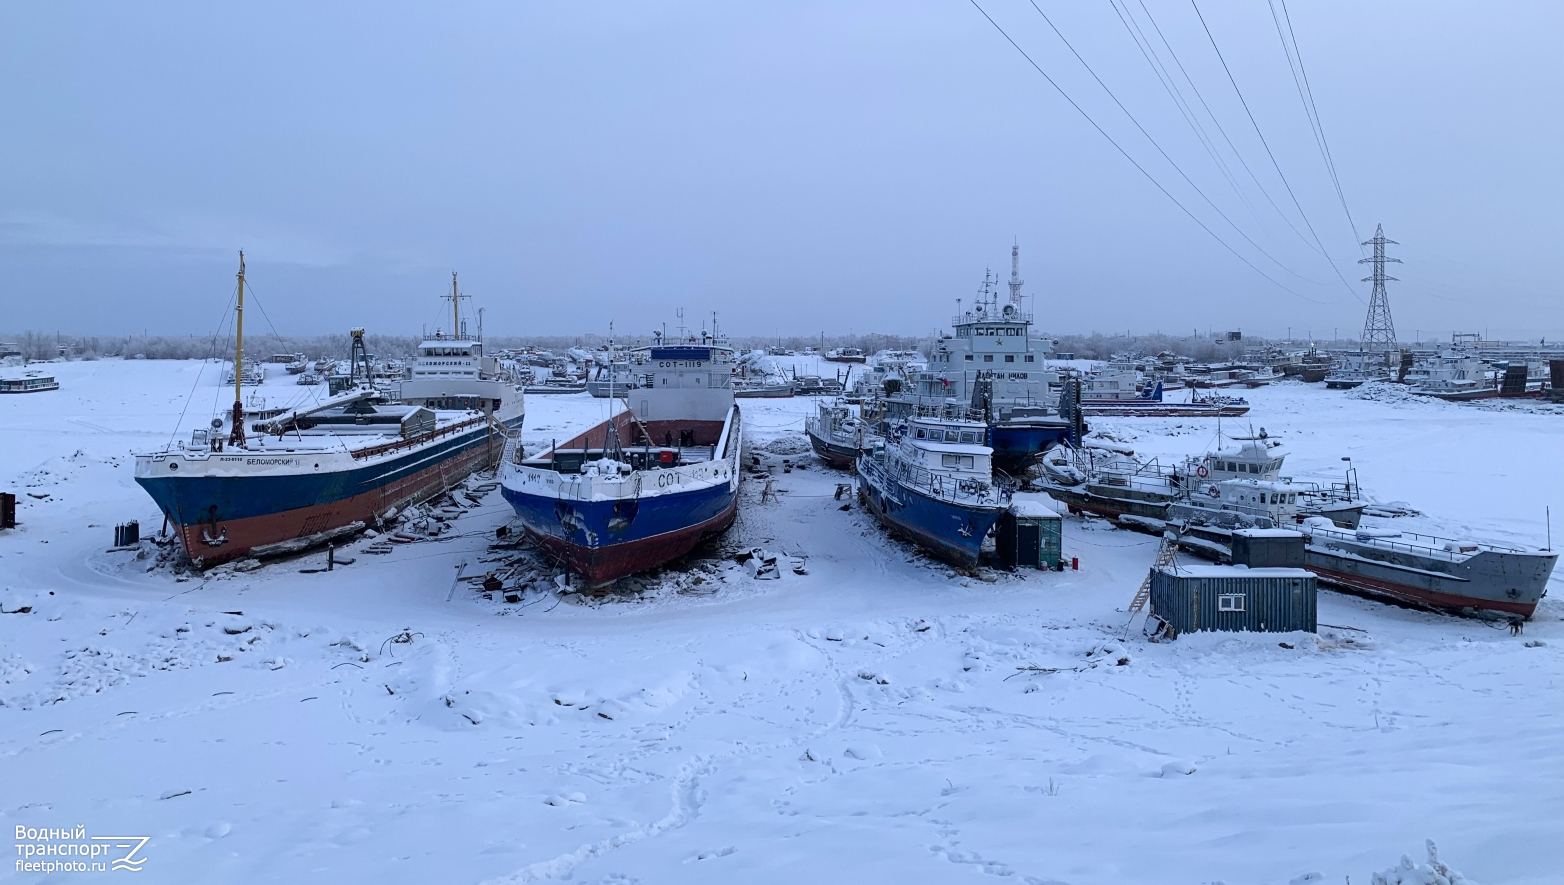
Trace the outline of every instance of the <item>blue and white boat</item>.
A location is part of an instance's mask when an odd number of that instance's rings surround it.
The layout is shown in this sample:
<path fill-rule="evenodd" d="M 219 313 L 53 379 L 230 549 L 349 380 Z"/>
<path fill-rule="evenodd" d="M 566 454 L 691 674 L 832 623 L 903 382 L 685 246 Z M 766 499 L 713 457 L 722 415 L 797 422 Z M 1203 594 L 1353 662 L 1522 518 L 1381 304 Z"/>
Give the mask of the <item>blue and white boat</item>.
<path fill-rule="evenodd" d="M 912 416 L 901 439 L 877 445 L 857 458 L 861 497 L 870 511 L 893 533 L 905 536 L 942 559 L 966 568 L 977 566 L 982 543 L 1010 502 L 1010 490 L 992 482 L 992 449 L 984 444 L 987 427 L 982 418 L 943 409 L 940 414 Z"/>
<path fill-rule="evenodd" d="M 1024 307 L 1019 270 L 1019 249 L 1013 246 L 1009 300 L 1001 303 L 997 288 L 998 280 L 988 273 L 974 302 L 964 309 L 958 301 L 958 312 L 952 319 L 953 334 L 936 338 L 925 369 L 913 373 L 912 385 L 899 396 L 887 396 L 883 412 L 892 425 L 916 406 L 945 403 L 969 404 L 982 410 L 988 419 L 988 443 L 993 449 L 994 467 L 1017 476 L 1036 462 L 1043 452 L 1070 434 L 1073 423 L 1059 414 L 1059 374 L 1048 366 L 1045 358 L 1055 341 L 1031 337 L 1033 317 Z"/>
<path fill-rule="evenodd" d="M 497 376 L 495 360 L 484 355 L 482 341 L 463 336 L 453 274 L 453 334 L 424 341 L 408 377 L 400 382 L 394 397 L 376 387 L 362 329 L 353 329 L 350 346 L 353 373 L 340 393 L 297 408 L 247 409 L 241 398 L 242 375 L 234 384 L 234 405 L 207 428 L 193 429 L 189 441 L 136 455 L 134 477 L 161 509 L 194 564 L 201 569 L 242 557 L 288 554 L 380 524 L 400 511 L 448 491 L 474 472 L 497 465 L 508 436 L 519 433 L 525 418 L 523 393 Z M 235 363 L 243 367 L 244 262 L 240 255 Z M 316 399 L 316 394 L 304 390 L 299 399 Z"/>
<path fill-rule="evenodd" d="M 734 520 L 740 476 L 741 426 L 731 384 L 735 352 L 720 338 L 706 334 L 666 343 L 656 334 L 642 364 L 649 384 L 624 394 L 629 407 L 580 435 L 528 457 L 514 440 L 507 449 L 499 473 L 503 493 L 531 537 L 570 572 L 595 587 L 662 564 L 691 551 L 701 540 L 724 532 Z"/>

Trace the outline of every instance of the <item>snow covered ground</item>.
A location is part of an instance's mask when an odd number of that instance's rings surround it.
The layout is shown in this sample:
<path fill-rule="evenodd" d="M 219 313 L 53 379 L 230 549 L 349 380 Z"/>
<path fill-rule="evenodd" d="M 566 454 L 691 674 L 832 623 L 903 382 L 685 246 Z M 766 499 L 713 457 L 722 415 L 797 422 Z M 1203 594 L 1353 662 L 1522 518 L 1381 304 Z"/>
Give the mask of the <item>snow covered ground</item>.
<path fill-rule="evenodd" d="M 1068 518 L 1064 544 L 1080 571 L 962 578 L 894 541 L 833 493 L 848 477 L 782 451 L 795 447 L 810 400 L 744 400 L 748 449 L 767 454 L 781 501 L 759 503 L 760 481 L 747 481 L 734 531 L 687 574 L 655 577 L 638 596 L 595 603 L 534 591 L 515 604 L 485 598 L 455 576 L 482 571 L 508 511 L 496 493 L 455 520 L 456 531 L 373 557 L 350 545 L 351 566 L 311 574 L 324 555 L 184 580 L 132 552 L 108 552 L 114 523 L 135 517 L 150 535 L 160 516 L 132 480 L 130 453 L 165 443 L 177 421 L 196 427 L 224 400 L 210 365 L 133 360 L 55 365 L 62 391 L 0 398 L 0 488 L 20 493 L 22 527 L 0 538 L 0 827 L 147 836 L 141 878 L 156 882 L 363 881 L 386 882 L 984 882 L 989 874 L 1029 883 L 1361 882 L 1437 840 L 1443 860 L 1479 883 L 1554 883 L 1564 876 L 1556 841 L 1563 798 L 1564 577 L 1520 637 L 1482 623 L 1321 592 L 1322 635 L 1199 635 L 1148 645 L 1123 611 L 1155 554 L 1153 538 Z M 1252 423 L 1286 439 L 1294 477 L 1339 480 L 1350 455 L 1370 499 L 1408 504 L 1425 515 L 1383 522 L 1541 545 L 1547 506 L 1564 503 L 1563 414 L 1544 407 L 1409 402 L 1286 384 L 1250 393 Z M 1212 421 L 1124 418 L 1092 422 L 1144 454 L 1195 454 L 1214 442 Z M 602 417 L 606 403 L 579 396 L 528 398 L 528 441 L 564 438 Z M 763 546 L 807 572 L 757 581 L 727 553 Z M 0 879 L 73 882 L 86 874 L 20 872 L 4 863 Z M 280 382 L 267 390 L 277 400 L 300 393 Z"/>

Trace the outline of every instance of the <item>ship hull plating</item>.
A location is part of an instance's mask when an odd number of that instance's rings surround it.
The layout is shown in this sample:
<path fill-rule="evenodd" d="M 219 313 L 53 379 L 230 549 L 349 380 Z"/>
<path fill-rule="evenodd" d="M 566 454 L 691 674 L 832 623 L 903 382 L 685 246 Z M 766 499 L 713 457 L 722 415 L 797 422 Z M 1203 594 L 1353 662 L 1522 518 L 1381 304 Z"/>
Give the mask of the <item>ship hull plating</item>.
<path fill-rule="evenodd" d="M 736 514 L 737 496 L 718 486 L 705 495 L 690 493 L 660 499 L 642 499 L 633 517 L 627 523 L 622 512 L 615 513 L 615 506 L 624 502 L 568 502 L 503 489 L 503 494 L 516 510 L 528 533 L 552 558 L 593 587 L 605 585 L 623 577 L 653 568 L 688 553 L 707 538 L 719 535 L 730 527 Z"/>
<path fill-rule="evenodd" d="M 249 555 L 253 550 L 279 546 L 305 547 L 358 525 L 372 525 L 391 509 L 402 509 L 446 492 L 475 471 L 496 465 L 504 439 L 483 425 L 392 457 L 338 470 L 315 470 L 312 465 L 329 462 L 323 453 L 255 452 L 211 454 L 220 464 L 233 463 L 230 475 L 181 475 L 164 467 L 165 463 L 180 463 L 172 457 L 149 462 L 144 476 L 139 469 L 136 481 L 147 491 L 172 524 L 190 558 L 205 568 Z M 244 467 L 273 468 L 273 472 L 246 475 Z M 508 426 L 518 430 L 523 419 L 517 416 Z"/>
<path fill-rule="evenodd" d="M 847 469 L 853 465 L 860 453 L 856 447 L 835 443 L 818 436 L 811 428 L 808 433 L 813 452 L 823 461 L 830 466 L 840 469 Z"/>
<path fill-rule="evenodd" d="M 892 532 L 912 541 L 939 558 L 958 566 L 969 569 L 978 566 L 982 542 L 999 518 L 1000 509 L 959 505 L 928 496 L 891 481 L 889 490 L 882 490 L 878 483 L 860 471 L 862 497 L 871 514 Z"/>
<path fill-rule="evenodd" d="M 1557 554 L 1514 554 L 1486 550 L 1458 563 L 1437 563 L 1441 572 L 1392 561 L 1375 561 L 1325 544 L 1313 543 L 1306 545 L 1304 567 L 1316 573 L 1321 580 L 1359 592 L 1447 610 L 1478 609 L 1532 617 L 1557 559 Z"/>
<path fill-rule="evenodd" d="M 594 588 L 687 554 L 705 539 L 723 533 L 732 523 L 736 513 L 742 428 L 737 407 L 731 407 L 728 421 L 634 420 L 627 411 L 565 443 L 561 448 L 599 451 L 607 442 L 610 422 L 622 439 L 633 439 L 643 430 L 652 441 L 689 433 L 697 440 L 718 442 L 717 458 L 671 468 L 640 470 L 602 495 L 591 494 L 591 478 L 508 462 L 501 466 L 501 489 L 531 538 L 555 560 Z"/>
<path fill-rule="evenodd" d="M 1071 423 L 1062 419 L 1051 421 L 1036 421 L 992 424 L 989 429 L 989 444 L 993 451 L 993 463 L 996 468 L 1009 474 L 1018 475 L 1033 465 L 1043 453 L 1070 434 Z"/>

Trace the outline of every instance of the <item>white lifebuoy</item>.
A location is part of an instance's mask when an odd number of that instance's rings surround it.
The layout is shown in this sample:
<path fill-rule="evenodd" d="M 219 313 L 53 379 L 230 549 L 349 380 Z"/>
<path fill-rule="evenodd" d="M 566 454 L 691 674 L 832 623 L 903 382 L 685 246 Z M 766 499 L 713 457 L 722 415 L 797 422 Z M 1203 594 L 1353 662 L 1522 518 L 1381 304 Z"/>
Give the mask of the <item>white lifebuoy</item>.
<path fill-rule="evenodd" d="M 1203 465 L 1201 465 L 1196 468 L 1196 472 L 1199 477 L 1204 478 L 1209 475 L 1209 471 L 1207 467 Z"/>
<path fill-rule="evenodd" d="M 1215 486 L 1211 486 L 1208 491 L 1209 496 L 1213 498 L 1220 498 L 1220 490 Z"/>

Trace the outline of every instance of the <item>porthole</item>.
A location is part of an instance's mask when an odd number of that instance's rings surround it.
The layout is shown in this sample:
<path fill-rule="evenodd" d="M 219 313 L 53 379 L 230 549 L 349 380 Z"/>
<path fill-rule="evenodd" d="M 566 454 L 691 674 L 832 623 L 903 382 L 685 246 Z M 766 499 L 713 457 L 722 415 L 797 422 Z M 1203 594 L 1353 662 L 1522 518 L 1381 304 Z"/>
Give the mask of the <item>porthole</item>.
<path fill-rule="evenodd" d="M 169 467 L 170 470 L 178 470 L 178 464 L 170 462 Z"/>

